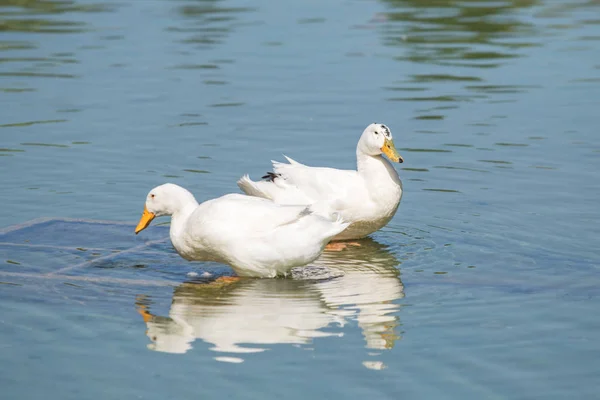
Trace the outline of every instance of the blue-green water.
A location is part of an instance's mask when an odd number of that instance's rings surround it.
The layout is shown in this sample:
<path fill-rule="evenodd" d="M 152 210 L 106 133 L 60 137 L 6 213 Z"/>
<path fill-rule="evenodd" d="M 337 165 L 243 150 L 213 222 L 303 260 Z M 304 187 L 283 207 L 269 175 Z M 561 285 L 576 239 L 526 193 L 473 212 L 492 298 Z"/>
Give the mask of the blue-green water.
<path fill-rule="evenodd" d="M 3 398 L 93 399 L 236 398 L 457 398 L 596 398 L 600 389 L 599 300 L 600 292 L 600 176 L 600 4 L 596 1 L 345 1 L 319 2 L 173 1 L 0 1 L 0 228 L 46 216 L 123 222 L 99 224 L 58 219 L 0 232 L 0 389 Z M 394 221 L 358 248 L 323 255 L 308 274 L 285 280 L 249 280 L 221 285 L 205 283 L 231 271 L 222 265 L 183 262 L 163 240 L 167 228 L 155 226 L 135 237 L 132 232 L 149 189 L 168 180 L 189 188 L 201 200 L 238 190 L 234 182 L 245 172 L 259 178 L 282 153 L 306 164 L 354 168 L 354 147 L 362 130 L 371 122 L 387 123 L 406 162 L 398 167 L 406 191 Z"/>

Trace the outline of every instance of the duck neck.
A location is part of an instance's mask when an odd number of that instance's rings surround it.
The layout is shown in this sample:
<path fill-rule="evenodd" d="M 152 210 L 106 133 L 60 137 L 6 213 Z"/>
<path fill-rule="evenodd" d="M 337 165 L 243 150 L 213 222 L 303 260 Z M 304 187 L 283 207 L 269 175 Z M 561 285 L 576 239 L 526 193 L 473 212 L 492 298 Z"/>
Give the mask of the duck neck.
<path fill-rule="evenodd" d="M 170 237 L 175 245 L 176 238 L 179 238 L 184 230 L 188 220 L 191 215 L 198 205 L 197 201 L 193 200 L 194 201 L 188 201 L 180 206 L 171 216 L 170 233 Z"/>
<path fill-rule="evenodd" d="M 376 198 L 385 194 L 391 190 L 394 191 L 401 190 L 401 183 L 398 175 L 391 163 L 384 159 L 382 155 L 369 155 L 357 149 L 357 166 L 358 174 L 365 180 L 366 184 L 369 188 L 369 192 L 373 194 Z"/>

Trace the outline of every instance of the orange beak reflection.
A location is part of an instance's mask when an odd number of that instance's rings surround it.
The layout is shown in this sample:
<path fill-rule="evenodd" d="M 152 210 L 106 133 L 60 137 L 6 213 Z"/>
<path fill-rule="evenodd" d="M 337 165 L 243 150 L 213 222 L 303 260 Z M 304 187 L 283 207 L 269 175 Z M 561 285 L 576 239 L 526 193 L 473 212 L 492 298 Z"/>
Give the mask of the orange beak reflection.
<path fill-rule="evenodd" d="M 145 205 L 144 208 L 143 213 L 139 222 L 136 228 L 135 229 L 135 234 L 137 234 L 148 226 L 155 217 L 155 214 L 151 213 L 147 209 Z"/>

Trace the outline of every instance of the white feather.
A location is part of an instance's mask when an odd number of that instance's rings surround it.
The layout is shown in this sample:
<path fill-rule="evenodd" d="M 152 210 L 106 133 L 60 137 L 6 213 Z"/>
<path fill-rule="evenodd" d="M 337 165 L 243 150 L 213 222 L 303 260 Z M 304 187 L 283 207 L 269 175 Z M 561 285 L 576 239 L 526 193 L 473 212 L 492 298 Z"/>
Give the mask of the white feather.
<path fill-rule="evenodd" d="M 252 181 L 246 174 L 238 182 L 238 187 L 248 195 L 269 199 L 279 204 L 296 205 L 314 205 L 312 209 L 319 212 L 327 209 L 331 212 L 338 212 L 350 225 L 345 231 L 335 237 L 334 240 L 354 239 L 363 237 L 385 226 L 395 214 L 402 196 L 402 184 L 398 175 L 394 168 L 381 154 L 381 149 L 386 138 L 393 142 L 392 135 L 388 128 L 380 124 L 371 124 L 364 131 L 357 145 L 357 170 L 343 170 L 331 168 L 306 166 L 284 155 L 288 163 L 272 161 L 273 173 L 277 176 L 271 181 Z"/>

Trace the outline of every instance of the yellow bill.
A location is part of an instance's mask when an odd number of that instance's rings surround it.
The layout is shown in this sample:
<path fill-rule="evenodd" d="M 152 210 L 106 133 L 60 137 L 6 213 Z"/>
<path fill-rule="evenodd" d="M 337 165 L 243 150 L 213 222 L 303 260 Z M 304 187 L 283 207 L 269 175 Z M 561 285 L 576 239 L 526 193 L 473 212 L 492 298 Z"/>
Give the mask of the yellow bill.
<path fill-rule="evenodd" d="M 135 234 L 137 234 L 148 226 L 155 217 L 155 214 L 151 213 L 147 209 L 145 205 L 144 208 L 143 213 L 139 222 L 136 228 L 135 229 Z"/>
<path fill-rule="evenodd" d="M 393 140 L 385 138 L 384 146 L 380 150 L 393 162 L 403 163 L 404 159 L 400 156 L 395 147 Z"/>

